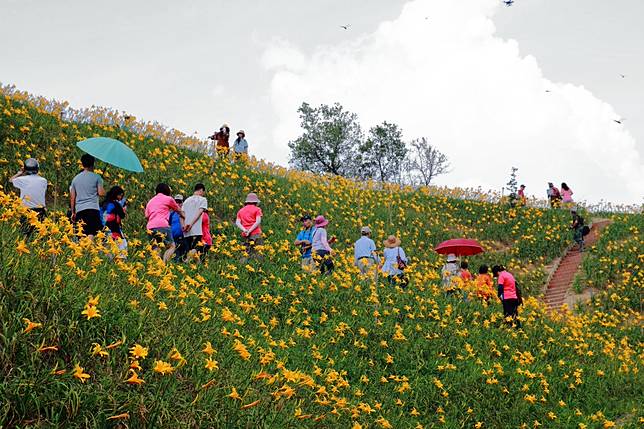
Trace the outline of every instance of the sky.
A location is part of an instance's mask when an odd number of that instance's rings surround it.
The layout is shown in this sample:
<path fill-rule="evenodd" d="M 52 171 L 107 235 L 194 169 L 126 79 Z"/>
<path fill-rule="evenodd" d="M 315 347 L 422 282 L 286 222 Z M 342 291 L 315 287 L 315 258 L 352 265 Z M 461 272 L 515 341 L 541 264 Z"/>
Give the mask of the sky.
<path fill-rule="evenodd" d="M 358 115 L 364 130 L 385 120 L 399 123 L 407 140 L 424 137 L 450 157 L 452 172 L 435 180 L 438 185 L 479 187 L 500 190 L 514 165 L 529 194 L 544 196 L 547 181 L 569 183 L 578 200 L 642 203 L 644 195 L 644 27 L 637 21 L 644 13 L 642 0 L 518 0 L 508 8 L 499 0 L 321 0 L 314 2 L 243 0 L 221 0 L 181 2 L 164 1 L 0 0 L 0 81 L 43 96 L 69 101 L 75 107 L 102 105 L 126 111 L 143 120 L 156 120 L 190 134 L 209 135 L 224 122 L 246 131 L 252 155 L 284 165 L 288 164 L 288 142 L 299 135 L 297 107 L 304 101 L 314 104 L 338 102 Z"/>

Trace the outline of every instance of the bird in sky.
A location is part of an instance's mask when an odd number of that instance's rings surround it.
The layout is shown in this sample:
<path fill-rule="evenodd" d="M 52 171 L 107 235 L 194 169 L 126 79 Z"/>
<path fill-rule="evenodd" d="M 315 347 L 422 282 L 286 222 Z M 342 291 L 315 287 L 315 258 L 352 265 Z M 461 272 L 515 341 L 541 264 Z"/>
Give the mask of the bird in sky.
<path fill-rule="evenodd" d="M 613 120 L 613 121 L 621 125 L 624 120 L 625 122 L 625 118 L 622 118 L 618 120 L 616 119 Z"/>
<path fill-rule="evenodd" d="M 350 28 L 350 24 L 346 24 L 348 25 L 342 25 L 339 27 L 345 29 L 343 30 L 348 30 Z"/>
<path fill-rule="evenodd" d="M 552 91 L 548 89 L 544 91 L 547 93 L 550 93 Z"/>
<path fill-rule="evenodd" d="M 503 3 L 508 7 L 512 6 L 514 4 L 514 0 L 504 0 Z"/>
<path fill-rule="evenodd" d="M 621 79 L 622 78 L 623 78 L 627 77 L 623 74 L 620 74 Z"/>

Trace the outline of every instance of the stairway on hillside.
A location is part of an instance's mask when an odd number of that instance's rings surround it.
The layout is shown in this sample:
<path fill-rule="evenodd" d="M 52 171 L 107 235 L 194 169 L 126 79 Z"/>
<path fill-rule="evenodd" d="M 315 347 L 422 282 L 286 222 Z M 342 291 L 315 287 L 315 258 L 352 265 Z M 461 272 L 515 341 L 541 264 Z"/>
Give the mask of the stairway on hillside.
<path fill-rule="evenodd" d="M 576 244 L 573 249 L 569 249 L 561 260 L 549 282 L 544 296 L 544 300 L 549 310 L 558 310 L 565 302 L 568 292 L 571 290 L 576 273 L 579 271 L 583 258 L 583 253 L 578 251 Z M 611 222 L 607 220 L 603 220 L 592 224 L 590 233 L 585 238 L 585 246 L 587 250 L 596 242 L 599 237 L 601 230 Z"/>

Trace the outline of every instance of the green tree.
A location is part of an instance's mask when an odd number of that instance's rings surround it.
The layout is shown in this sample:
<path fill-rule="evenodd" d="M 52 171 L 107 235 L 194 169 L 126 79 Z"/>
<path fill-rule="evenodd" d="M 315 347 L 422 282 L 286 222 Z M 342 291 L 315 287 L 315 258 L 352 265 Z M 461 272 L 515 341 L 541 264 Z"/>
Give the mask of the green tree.
<path fill-rule="evenodd" d="M 407 153 L 407 149 L 402 139 L 402 131 L 398 125 L 392 123 L 384 122 L 383 123 L 371 128 L 367 140 L 360 146 L 360 160 L 361 164 L 360 175 L 363 178 L 369 178 L 378 180 L 382 182 L 392 181 L 396 181 L 400 178 L 401 168 Z"/>
<path fill-rule="evenodd" d="M 302 135 L 288 144 L 291 150 L 290 159 L 291 166 L 303 170 L 319 173 L 329 173 L 342 176 L 351 177 L 357 176 L 359 169 L 358 150 L 363 136 L 356 114 L 346 111 L 338 102 L 331 106 L 323 104 L 316 108 L 311 107 L 308 103 L 303 103 L 298 110 L 301 121 L 301 126 L 304 131 Z"/>
<path fill-rule="evenodd" d="M 509 203 L 511 207 L 515 206 L 518 198 L 517 187 L 518 182 L 517 181 L 517 174 L 518 168 L 512 166 L 511 172 L 510 179 L 506 184 L 509 191 Z"/>

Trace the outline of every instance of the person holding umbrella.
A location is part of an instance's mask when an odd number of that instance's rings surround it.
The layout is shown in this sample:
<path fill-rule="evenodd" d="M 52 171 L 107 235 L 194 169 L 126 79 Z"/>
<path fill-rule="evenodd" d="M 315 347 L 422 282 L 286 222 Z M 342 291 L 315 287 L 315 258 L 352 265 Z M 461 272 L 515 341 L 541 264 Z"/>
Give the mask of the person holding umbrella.
<path fill-rule="evenodd" d="M 84 170 L 73 178 L 70 187 L 70 196 L 71 218 L 72 222 L 83 224 L 83 234 L 92 238 L 103 228 L 103 224 L 100 215 L 99 197 L 105 196 L 106 192 L 103 186 L 103 180 L 98 174 L 94 173 L 95 157 L 87 153 L 82 155 L 81 162 Z"/>
<path fill-rule="evenodd" d="M 440 243 L 435 249 L 436 253 L 448 255 L 446 263 L 441 270 L 442 278 L 442 284 L 447 294 L 451 294 L 455 292 L 452 281 L 455 276 L 459 280 L 454 283 L 460 283 L 460 278 L 461 271 L 457 256 L 469 256 L 478 254 L 483 252 L 483 248 L 476 240 L 468 239 L 452 239 Z"/>

